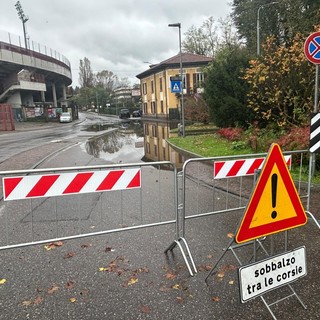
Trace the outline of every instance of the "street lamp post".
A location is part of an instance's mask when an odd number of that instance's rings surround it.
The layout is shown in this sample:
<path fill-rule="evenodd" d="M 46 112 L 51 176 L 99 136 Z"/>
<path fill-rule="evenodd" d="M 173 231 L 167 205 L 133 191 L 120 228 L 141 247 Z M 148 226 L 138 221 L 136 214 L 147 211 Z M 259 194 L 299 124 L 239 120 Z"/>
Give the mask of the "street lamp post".
<path fill-rule="evenodd" d="M 25 24 L 29 19 L 27 16 L 25 16 L 24 12 L 20 3 L 20 1 L 17 1 L 15 5 L 16 8 L 18 12 L 18 15 L 22 22 L 23 26 L 24 40 L 25 44 L 25 48 L 28 49 L 27 40 Z"/>
<path fill-rule="evenodd" d="M 180 70 L 181 88 L 181 108 L 182 126 L 182 137 L 185 137 L 185 130 L 184 111 L 184 104 L 183 85 L 183 74 L 182 63 L 182 59 L 181 40 L 181 23 L 174 23 L 167 26 L 172 27 L 178 27 L 179 29 L 179 44 L 180 62 Z"/>
<path fill-rule="evenodd" d="M 260 12 L 263 8 L 274 4 L 278 4 L 280 2 L 273 2 L 266 4 L 262 5 L 258 8 L 257 15 L 257 56 L 261 55 L 260 54 Z"/>

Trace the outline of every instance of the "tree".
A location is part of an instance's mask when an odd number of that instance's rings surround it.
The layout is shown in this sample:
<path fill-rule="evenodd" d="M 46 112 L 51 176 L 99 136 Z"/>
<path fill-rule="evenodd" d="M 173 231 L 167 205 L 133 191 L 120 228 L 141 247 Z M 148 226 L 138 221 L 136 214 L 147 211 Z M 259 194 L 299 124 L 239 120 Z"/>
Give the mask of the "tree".
<path fill-rule="evenodd" d="M 85 57 L 83 60 L 80 60 L 79 70 L 79 83 L 81 87 L 85 88 L 94 86 L 94 76 L 91 67 L 91 63 L 89 59 Z"/>
<path fill-rule="evenodd" d="M 258 11 L 259 9 L 260 31 L 260 43 L 263 44 L 268 36 L 273 35 L 275 43 L 279 45 L 286 45 L 290 43 L 295 34 L 300 33 L 306 35 L 310 33 L 315 25 L 319 23 L 320 5 L 320 0 L 279 0 L 273 3 L 269 0 L 233 0 L 232 9 L 232 17 L 240 38 L 244 40 L 247 45 L 248 50 L 252 53 L 256 53 L 257 43 L 257 25 Z"/>
<path fill-rule="evenodd" d="M 234 46 L 240 45 L 241 42 L 240 42 L 233 22 L 231 18 L 232 17 L 228 17 L 224 19 L 219 19 L 219 32 L 220 36 L 219 36 L 217 44 L 217 50 L 222 49 L 225 47 L 229 46 L 233 47 Z"/>
<path fill-rule="evenodd" d="M 77 105 L 81 106 L 85 106 L 87 107 L 91 106 L 92 102 L 96 101 L 95 100 L 95 95 L 94 88 L 90 87 L 81 87 L 78 94 L 75 97 L 74 95 L 74 99 Z"/>
<path fill-rule="evenodd" d="M 131 85 L 129 79 L 127 77 L 124 77 L 120 78 L 120 79 L 117 84 L 117 87 L 122 88 L 129 88 Z"/>
<path fill-rule="evenodd" d="M 95 75 L 95 85 L 103 88 L 110 94 L 115 89 L 118 84 L 119 81 L 117 76 L 112 72 L 107 70 L 102 70 Z"/>
<path fill-rule="evenodd" d="M 185 34 L 185 39 L 182 44 L 183 51 L 196 54 L 214 57 L 217 51 L 222 47 L 229 44 L 233 45 L 239 42 L 238 40 L 238 36 L 235 32 L 235 29 L 230 16 L 225 19 L 219 19 L 217 24 L 211 16 L 202 23 L 201 27 L 197 28 L 193 25 Z"/>
<path fill-rule="evenodd" d="M 239 45 L 230 45 L 221 48 L 208 68 L 206 72 L 206 79 L 204 85 L 204 98 L 208 105 L 209 105 L 211 116 L 215 124 L 220 127 L 233 127 L 238 126 L 245 127 L 249 125 L 252 119 L 252 111 L 245 106 L 247 90 L 248 87 L 243 77 L 245 70 L 249 65 L 249 56 L 247 50 L 243 47 Z"/>
<path fill-rule="evenodd" d="M 258 12 L 259 10 L 260 30 L 260 42 L 263 43 L 267 35 L 275 35 L 278 40 L 280 38 L 278 13 L 281 0 L 277 3 L 270 5 L 271 1 L 269 0 L 233 0 L 232 11 L 232 17 L 238 32 L 240 39 L 245 42 L 250 53 L 256 53 L 257 43 L 257 24 Z"/>
<path fill-rule="evenodd" d="M 196 28 L 193 24 L 191 27 L 185 34 L 185 39 L 182 43 L 182 47 L 183 51 L 191 53 L 213 57 L 216 49 L 218 39 L 217 32 L 217 26 L 214 25 L 214 21 L 213 17 L 211 17 L 205 20 L 200 28 Z"/>
<path fill-rule="evenodd" d="M 203 124 L 207 124 L 209 121 L 209 110 L 208 106 L 201 95 L 200 94 L 196 94 L 193 96 L 186 96 L 184 99 L 184 115 L 186 120 L 189 120 L 198 122 L 202 122 Z"/>
<path fill-rule="evenodd" d="M 309 116 L 312 109 L 312 93 L 314 86 L 314 71 L 313 66 L 304 56 L 304 49 L 303 49 L 305 38 L 302 34 L 297 34 L 294 38 L 290 46 L 276 46 L 273 37 L 268 39 L 264 48 L 264 55 L 258 59 L 250 60 L 250 66 L 245 72 L 244 79 L 250 87 L 248 93 L 248 106 L 255 114 L 255 118 L 263 125 L 271 123 L 276 123 L 280 128 L 285 129 L 294 126 L 303 126 L 308 124 L 309 120 Z"/>

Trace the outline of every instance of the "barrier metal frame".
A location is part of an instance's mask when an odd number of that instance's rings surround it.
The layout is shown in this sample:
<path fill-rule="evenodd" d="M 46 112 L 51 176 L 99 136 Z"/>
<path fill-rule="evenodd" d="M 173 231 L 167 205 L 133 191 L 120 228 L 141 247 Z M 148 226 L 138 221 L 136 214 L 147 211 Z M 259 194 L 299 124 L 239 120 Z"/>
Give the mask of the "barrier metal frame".
<path fill-rule="evenodd" d="M 178 218 L 176 201 L 177 197 L 176 192 L 177 188 L 176 183 L 177 170 L 175 165 L 168 161 L 158 161 L 160 162 L 125 164 L 105 165 L 89 166 L 69 167 L 55 168 L 35 169 L 21 170 L 1 171 L 0 176 L 2 177 L 19 175 L 20 176 L 25 175 L 51 173 L 49 174 L 56 173 L 81 172 L 90 170 L 92 171 L 96 171 L 117 169 L 152 167 L 158 168 L 158 173 L 160 176 L 161 167 L 170 167 L 173 175 L 173 187 L 174 193 L 172 198 L 174 202 L 173 207 L 175 211 L 174 213 L 175 219 L 171 220 L 162 221 L 137 225 L 92 232 L 79 234 L 68 236 L 52 238 L 41 240 L 8 245 L 0 246 L 0 250 L 10 249 L 42 244 L 46 244 L 52 242 L 83 238 L 107 234 L 151 227 L 172 224 L 177 224 L 177 218 Z M 0 193 L 0 203 L 3 202 L 3 197 Z M 177 227 L 175 231 L 177 238 L 178 234 Z M 159 194 L 161 195 L 161 190 L 159 190 Z M 15 202 L 20 200 L 11 200 Z M 120 191 L 112 191 L 116 193 Z M 102 194 L 105 191 L 101 191 Z M 141 201 L 141 194 L 140 197 L 140 202 Z M 54 197 L 60 197 L 59 195 Z"/>
<path fill-rule="evenodd" d="M 185 223 L 187 219 L 197 218 L 216 214 L 220 214 L 233 211 L 244 210 L 246 206 L 245 205 L 235 208 L 216 211 L 199 213 L 192 215 L 186 216 L 186 180 L 191 178 L 187 174 L 187 169 L 190 164 L 197 162 L 199 163 L 204 162 L 212 162 L 212 168 L 215 161 L 224 161 L 231 160 L 248 159 L 266 157 L 268 153 L 260 153 L 256 154 L 250 154 L 229 156 L 225 156 L 202 158 L 193 158 L 185 161 L 182 170 L 179 174 L 181 178 L 181 200 L 178 204 L 177 227 L 177 237 L 165 251 L 165 253 L 173 250 L 177 245 L 182 253 L 182 247 L 185 247 L 186 252 L 185 257 L 185 261 L 189 260 L 186 264 L 190 274 L 192 276 L 198 272 L 195 264 L 185 236 Z M 300 155 L 300 162 L 298 192 L 300 195 L 303 156 L 304 154 L 309 155 L 309 170 L 306 194 L 300 196 L 301 199 L 305 198 L 307 203 L 305 212 L 309 216 L 320 230 L 320 224 L 314 216 L 309 210 L 310 206 L 311 180 L 312 176 L 311 173 L 312 161 L 312 157 L 308 150 L 297 150 L 295 151 L 289 151 L 283 152 L 283 156 L 290 155 Z"/>

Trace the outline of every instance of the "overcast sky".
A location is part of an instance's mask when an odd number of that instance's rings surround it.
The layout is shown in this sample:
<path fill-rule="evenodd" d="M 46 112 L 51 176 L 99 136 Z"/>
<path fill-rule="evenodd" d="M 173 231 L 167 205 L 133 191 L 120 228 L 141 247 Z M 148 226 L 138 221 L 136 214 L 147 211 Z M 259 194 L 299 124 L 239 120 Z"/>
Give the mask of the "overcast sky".
<path fill-rule="evenodd" d="M 193 25 L 199 28 L 203 22 L 211 16 L 216 21 L 220 18 L 225 18 L 232 11 L 228 0 L 90 0 L 19 0 L 24 13 L 29 19 L 26 23 L 27 33 L 31 40 L 53 49 L 64 55 L 71 63 L 73 82 L 73 86 L 78 85 L 79 71 L 79 61 L 85 57 L 90 60 L 93 73 L 105 70 L 111 71 L 120 78 L 127 77 L 131 83 L 138 83 L 138 79 L 134 77 L 149 67 L 143 62 L 157 63 L 171 57 L 179 52 L 178 28 L 169 28 L 167 24 L 180 22 L 182 27 L 182 41 L 186 31 Z M 15 5 L 18 0 L 1 0 L 0 41 L 7 41 L 6 32 L 21 36 L 21 43 L 24 44 L 22 22 L 19 18 Z"/>

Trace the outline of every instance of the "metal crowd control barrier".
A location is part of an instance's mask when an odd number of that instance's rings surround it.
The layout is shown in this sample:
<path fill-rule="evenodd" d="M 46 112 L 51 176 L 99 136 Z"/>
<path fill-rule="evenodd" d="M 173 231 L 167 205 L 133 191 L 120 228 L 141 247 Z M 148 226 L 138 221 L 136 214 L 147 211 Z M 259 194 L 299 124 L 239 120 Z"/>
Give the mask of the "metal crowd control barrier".
<path fill-rule="evenodd" d="M 186 161 L 180 174 L 181 182 L 181 194 L 178 202 L 177 239 L 167 248 L 166 252 L 173 249 L 178 245 L 181 251 L 183 246 L 186 246 L 187 254 L 190 258 L 190 262 L 187 266 L 191 275 L 197 272 L 194 262 L 185 237 L 185 224 L 186 220 L 195 218 L 244 210 L 249 199 L 254 186 L 254 172 L 262 166 L 266 153 L 257 154 L 190 159 Z M 290 152 L 283 152 L 287 164 L 292 167 L 297 190 L 303 204 L 306 209 L 306 213 L 311 217 L 319 228 L 318 222 L 309 210 L 310 202 L 310 183 L 311 179 L 310 170 L 308 175 L 305 168 L 311 166 L 310 161 L 309 150 L 299 150 Z"/>
<path fill-rule="evenodd" d="M 170 162 L 161 162 L 63 168 L 11 171 L 0 172 L 3 182 L 0 195 L 0 250 L 64 240 L 80 238 L 155 226 L 176 223 L 177 214 L 176 195 L 176 167 Z"/>

